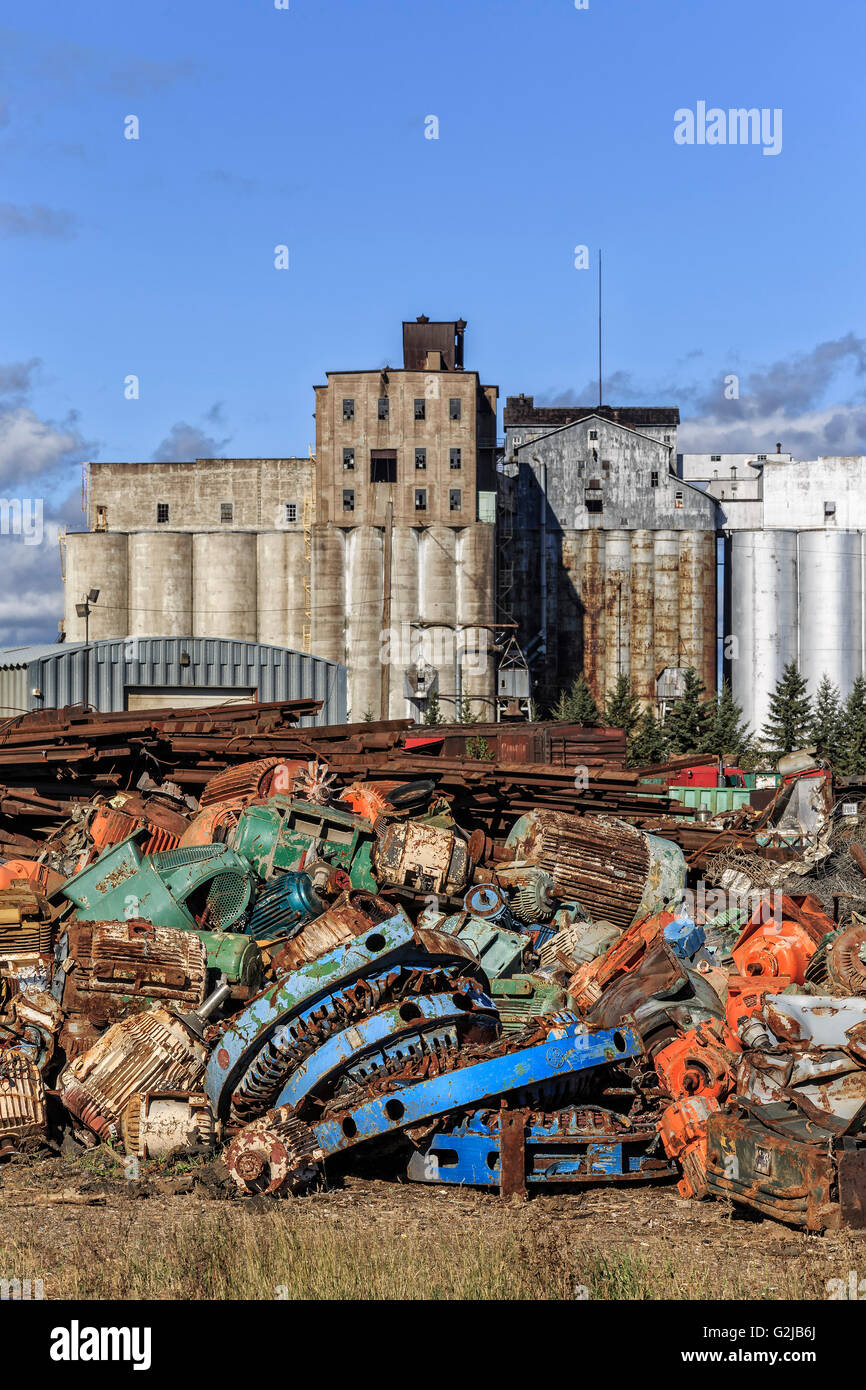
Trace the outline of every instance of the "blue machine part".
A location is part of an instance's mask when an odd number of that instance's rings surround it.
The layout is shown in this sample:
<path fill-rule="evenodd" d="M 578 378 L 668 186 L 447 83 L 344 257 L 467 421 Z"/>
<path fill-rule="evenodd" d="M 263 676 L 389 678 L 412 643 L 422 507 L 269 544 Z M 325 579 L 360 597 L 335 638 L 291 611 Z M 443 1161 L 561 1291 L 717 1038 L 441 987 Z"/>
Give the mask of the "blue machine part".
<path fill-rule="evenodd" d="M 406 913 L 398 907 L 393 917 L 371 927 L 370 931 L 306 964 L 269 987 L 231 1020 L 213 1046 L 206 1070 L 204 1087 L 216 1115 L 226 1118 L 234 1092 L 248 1072 L 252 1071 L 277 1029 L 318 1006 L 327 1011 L 327 1000 L 363 977 L 380 974 L 398 965 L 416 964 L 423 969 L 450 963 L 470 974 L 479 968 L 473 949 L 456 939 L 437 932 L 414 928 Z M 265 1053 L 262 1069 L 267 1071 L 268 1059 Z M 283 1065 L 278 1057 L 274 1058 L 275 1068 Z"/>
<path fill-rule="evenodd" d="M 532 941 L 533 947 L 536 953 L 550 940 L 557 934 L 558 929 L 553 923 L 536 923 L 526 927 L 525 931 Z"/>
<path fill-rule="evenodd" d="M 297 934 L 306 923 L 324 912 L 325 907 L 316 894 L 309 874 L 296 871 L 286 871 L 278 875 L 263 887 L 243 931 L 257 940 L 266 940 L 278 937 L 290 938 Z"/>
<path fill-rule="evenodd" d="M 455 1050 L 461 1034 L 473 1024 L 486 1026 L 491 1041 L 497 1034 L 497 1015 L 495 1005 L 489 996 L 476 992 L 466 991 L 452 994 L 412 995 L 397 1005 L 383 1010 L 330 1038 L 296 1069 L 278 1096 L 276 1105 L 294 1107 L 314 1091 L 333 1083 L 342 1072 L 350 1071 L 352 1079 L 363 1083 L 377 1074 L 388 1060 L 420 1057 L 428 1048 L 425 1041 L 427 1032 L 435 1033 L 433 1041 L 449 1051 Z"/>
<path fill-rule="evenodd" d="M 318 1146 L 325 1157 L 450 1111 L 479 1107 L 484 1101 L 564 1076 L 640 1056 L 644 1048 L 635 1027 L 624 1024 L 618 1029 L 587 1032 L 581 1023 L 570 1023 L 551 1029 L 545 1041 L 436 1076 L 363 1103 L 337 1116 L 310 1126 Z"/>
<path fill-rule="evenodd" d="M 687 917 L 678 917 L 664 927 L 664 938 L 677 956 L 683 959 L 690 959 L 705 943 L 705 933 L 703 927 L 697 925 Z"/>
<path fill-rule="evenodd" d="M 524 1132 L 525 1156 L 525 1180 L 528 1185 L 548 1183 L 592 1183 L 602 1181 L 625 1182 L 678 1176 L 677 1164 L 653 1152 L 659 1142 L 655 1123 L 640 1128 L 625 1117 L 596 1106 L 583 1106 L 546 1114 L 528 1114 Z M 448 1132 L 434 1135 L 426 1151 L 412 1154 L 406 1173 L 411 1181 L 487 1187 L 499 1186 L 501 1178 L 500 1111 L 474 1112 Z"/>
<path fill-rule="evenodd" d="M 494 884 L 475 884 L 464 895 L 463 903 L 465 910 L 474 917 L 509 928 L 515 926 L 509 901 L 504 892 Z"/>
<path fill-rule="evenodd" d="M 488 980 L 522 971 L 524 955 L 531 943 L 524 931 L 511 930 L 499 921 L 470 916 L 463 912 L 448 917 L 439 925 L 439 930 L 457 937 L 472 947 Z"/>

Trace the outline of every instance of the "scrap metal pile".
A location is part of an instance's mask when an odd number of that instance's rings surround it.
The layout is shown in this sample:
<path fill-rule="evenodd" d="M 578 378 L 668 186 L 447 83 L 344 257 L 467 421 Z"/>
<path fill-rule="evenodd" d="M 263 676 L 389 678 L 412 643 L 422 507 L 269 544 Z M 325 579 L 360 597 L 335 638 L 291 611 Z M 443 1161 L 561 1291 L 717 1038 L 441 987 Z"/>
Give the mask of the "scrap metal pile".
<path fill-rule="evenodd" d="M 287 758 L 281 749 L 210 775 L 197 798 L 177 780 L 93 795 L 37 839 L 34 826 L 0 866 L 0 1158 L 48 1151 L 64 1137 L 89 1147 L 103 1140 L 144 1160 L 220 1149 L 231 1178 L 243 1194 L 301 1194 L 346 1172 L 494 1188 L 509 1196 L 557 1184 L 677 1180 L 683 1196 L 722 1196 L 810 1230 L 866 1220 L 866 922 L 836 923 L 810 894 L 761 896 L 734 910 L 693 904 L 692 874 L 680 845 L 617 817 L 518 805 L 500 836 L 460 819 L 463 803 L 432 777 L 352 778 L 339 759 Z"/>

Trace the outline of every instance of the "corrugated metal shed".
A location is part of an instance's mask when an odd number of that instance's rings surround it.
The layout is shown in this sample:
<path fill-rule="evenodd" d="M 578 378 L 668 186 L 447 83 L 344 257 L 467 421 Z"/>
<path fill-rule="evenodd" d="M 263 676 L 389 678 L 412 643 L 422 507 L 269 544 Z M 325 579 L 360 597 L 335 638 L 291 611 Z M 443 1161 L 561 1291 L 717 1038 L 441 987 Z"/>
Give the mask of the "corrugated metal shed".
<path fill-rule="evenodd" d="M 302 720 L 306 724 L 338 724 L 346 721 L 347 677 L 345 666 L 290 649 L 239 640 L 184 637 L 132 637 L 94 641 L 90 643 L 23 646 L 0 651 L 0 717 L 83 702 L 85 693 L 85 661 L 88 667 L 88 694 L 90 705 L 104 712 L 159 705 L 230 702 L 245 698 L 266 701 L 312 698 L 324 701 L 319 716 Z"/>

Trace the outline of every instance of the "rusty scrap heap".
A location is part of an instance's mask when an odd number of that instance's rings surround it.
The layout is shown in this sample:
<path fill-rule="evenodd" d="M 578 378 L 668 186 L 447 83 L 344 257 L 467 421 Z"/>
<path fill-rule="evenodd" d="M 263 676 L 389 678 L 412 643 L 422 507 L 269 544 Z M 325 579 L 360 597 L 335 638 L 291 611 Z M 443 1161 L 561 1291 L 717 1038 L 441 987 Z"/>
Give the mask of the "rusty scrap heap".
<path fill-rule="evenodd" d="M 624 771 L 621 741 L 598 729 L 559 734 L 535 725 L 528 760 L 501 729 L 489 760 L 463 758 L 450 733 L 409 732 L 405 724 L 299 729 L 294 710 L 259 707 L 254 712 L 110 717 L 59 715 L 0 733 L 4 791 L 0 872 L 0 1159 L 104 1141 L 142 1160 L 219 1150 L 240 1193 L 285 1195 L 337 1180 L 347 1169 L 423 1182 L 493 1187 L 511 1196 L 556 1184 L 676 1180 L 685 1197 L 725 1197 L 809 1230 L 866 1222 L 866 919 L 850 906 L 831 917 L 812 892 L 789 890 L 796 869 L 804 891 L 828 857 L 834 809 L 828 771 L 806 759 L 760 810 L 698 819 L 646 777 Z M 711 894 L 695 875 L 716 854 Z"/>

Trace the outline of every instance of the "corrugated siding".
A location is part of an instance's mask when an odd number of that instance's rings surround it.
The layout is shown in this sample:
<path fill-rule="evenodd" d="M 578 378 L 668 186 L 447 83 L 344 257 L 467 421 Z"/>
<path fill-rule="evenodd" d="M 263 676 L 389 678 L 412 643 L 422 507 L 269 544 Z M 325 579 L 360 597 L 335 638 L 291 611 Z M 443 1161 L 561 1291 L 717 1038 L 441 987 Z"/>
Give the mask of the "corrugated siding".
<path fill-rule="evenodd" d="M 330 724 L 346 722 L 346 667 L 302 653 L 252 642 L 201 638 L 155 637 L 96 641 L 86 648 L 82 645 L 64 646 L 24 668 L 0 667 L 0 705 L 11 714 L 32 708 L 50 708 L 83 702 L 85 658 L 89 663 L 89 700 L 104 712 L 124 710 L 127 687 L 171 687 L 202 691 L 202 703 L 208 703 L 208 691 L 255 688 L 261 701 L 313 698 L 324 701 L 319 717 L 302 721 L 306 724 Z M 29 696 L 32 687 L 41 689 L 42 700 Z M 189 654 L 190 665 L 181 666 L 181 653 Z"/>

